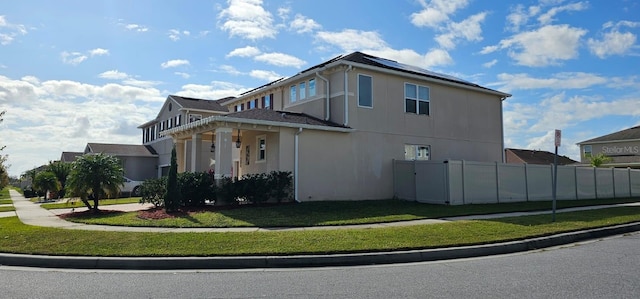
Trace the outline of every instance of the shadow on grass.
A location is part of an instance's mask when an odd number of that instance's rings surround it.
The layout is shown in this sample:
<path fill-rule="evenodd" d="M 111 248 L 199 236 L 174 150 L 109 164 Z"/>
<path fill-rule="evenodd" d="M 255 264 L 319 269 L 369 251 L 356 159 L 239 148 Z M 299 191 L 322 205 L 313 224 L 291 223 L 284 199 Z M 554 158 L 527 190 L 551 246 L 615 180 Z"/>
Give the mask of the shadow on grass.
<path fill-rule="evenodd" d="M 602 223 L 602 225 L 607 225 L 608 219 L 617 218 L 628 218 L 630 222 L 638 221 L 638 215 L 640 215 L 640 207 L 631 206 L 633 207 L 618 207 L 602 209 L 562 213 L 556 213 L 556 220 L 554 223 L 552 214 L 548 214 L 528 216 L 501 218 L 492 219 L 487 221 L 503 223 L 522 226 L 544 226 L 555 225 L 566 226 L 573 223 Z"/>

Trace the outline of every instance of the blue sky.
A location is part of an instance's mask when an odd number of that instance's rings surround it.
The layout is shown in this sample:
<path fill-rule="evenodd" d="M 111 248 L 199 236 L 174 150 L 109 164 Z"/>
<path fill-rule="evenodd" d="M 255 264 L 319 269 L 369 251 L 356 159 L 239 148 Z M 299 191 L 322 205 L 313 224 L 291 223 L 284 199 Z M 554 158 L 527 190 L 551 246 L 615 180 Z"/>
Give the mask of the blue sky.
<path fill-rule="evenodd" d="M 640 124 L 640 0 L 580 1 L 558 0 L 520 1 L 442 0 L 363 0 L 287 1 L 253 0 L 187 1 L 23 1 L 3 1 L 0 5 L 0 109 L 7 111 L 0 129 L 0 144 L 7 146 L 3 153 L 9 155 L 10 174 L 17 176 L 29 169 L 59 159 L 61 151 L 82 151 L 87 142 L 123 143 L 140 144 L 141 134 L 137 126 L 154 118 L 168 94 L 213 99 L 235 95 L 278 78 L 294 75 L 301 70 L 341 54 L 359 51 L 448 74 L 514 95 L 503 103 L 506 147 L 553 151 L 553 129 L 562 129 L 563 137 L 560 153 L 579 160 L 578 142 Z"/>

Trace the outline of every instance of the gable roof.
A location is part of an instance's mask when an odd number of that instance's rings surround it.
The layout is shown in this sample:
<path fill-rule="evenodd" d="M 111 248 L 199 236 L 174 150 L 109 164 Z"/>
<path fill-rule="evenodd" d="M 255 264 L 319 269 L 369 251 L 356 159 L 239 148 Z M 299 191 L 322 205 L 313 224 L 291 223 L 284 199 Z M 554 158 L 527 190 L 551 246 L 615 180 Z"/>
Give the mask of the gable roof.
<path fill-rule="evenodd" d="M 544 165 L 553 164 L 555 154 L 550 152 L 537 150 L 515 149 L 511 148 L 507 148 L 504 152 L 510 152 L 523 162 L 521 163 L 536 164 L 540 164 Z M 578 163 L 579 162 L 567 157 L 559 155 L 557 161 L 558 165 L 566 165 Z"/>
<path fill-rule="evenodd" d="M 76 160 L 77 158 L 78 157 L 84 154 L 83 152 L 62 152 L 61 156 L 60 161 L 65 162 L 72 162 Z"/>
<path fill-rule="evenodd" d="M 606 135 L 583 141 L 577 144 L 595 143 L 602 142 L 620 141 L 633 140 L 640 140 L 640 126 L 636 126 L 631 128 L 623 130 Z"/>
<path fill-rule="evenodd" d="M 347 65 L 357 64 L 359 66 L 372 67 L 393 72 L 403 73 L 410 76 L 418 76 L 427 79 L 438 81 L 447 84 L 452 84 L 461 87 L 479 90 L 497 95 L 504 98 L 512 96 L 511 94 L 505 93 L 475 84 L 465 80 L 452 76 L 431 71 L 415 66 L 405 64 L 395 61 L 370 55 L 360 52 L 354 52 L 347 55 L 341 55 L 311 67 L 285 79 L 280 79 L 254 89 L 248 91 L 240 95 L 241 97 L 245 95 L 260 91 L 268 87 L 275 86 L 285 85 L 294 80 L 298 77 L 312 74 L 325 68 L 342 64 Z"/>
<path fill-rule="evenodd" d="M 156 157 L 157 153 L 155 151 L 151 146 L 140 145 L 126 144 L 117 144 L 95 143 L 88 143 L 85 149 L 85 154 L 94 154 L 101 153 L 118 156 L 127 156 L 150 157 Z"/>
<path fill-rule="evenodd" d="M 174 95 L 167 96 L 172 99 L 179 105 L 184 109 L 191 109 L 211 111 L 225 112 L 229 112 L 228 108 L 220 104 L 220 103 L 231 99 L 235 97 L 229 97 L 221 99 L 216 100 L 212 100 L 193 98 Z"/>

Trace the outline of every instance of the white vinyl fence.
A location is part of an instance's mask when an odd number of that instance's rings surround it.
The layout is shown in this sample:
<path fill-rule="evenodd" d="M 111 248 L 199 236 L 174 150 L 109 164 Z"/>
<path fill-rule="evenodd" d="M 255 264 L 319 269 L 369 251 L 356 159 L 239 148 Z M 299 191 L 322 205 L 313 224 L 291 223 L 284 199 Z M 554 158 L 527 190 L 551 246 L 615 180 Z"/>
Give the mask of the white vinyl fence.
<path fill-rule="evenodd" d="M 512 164 L 459 161 L 415 161 L 393 160 L 394 180 L 394 196 L 400 199 L 429 203 L 454 205 L 471 204 L 516 202 L 546 200 L 552 200 L 553 165 Z M 634 169 L 558 166 L 557 200 L 598 199 L 640 197 L 640 170 Z"/>

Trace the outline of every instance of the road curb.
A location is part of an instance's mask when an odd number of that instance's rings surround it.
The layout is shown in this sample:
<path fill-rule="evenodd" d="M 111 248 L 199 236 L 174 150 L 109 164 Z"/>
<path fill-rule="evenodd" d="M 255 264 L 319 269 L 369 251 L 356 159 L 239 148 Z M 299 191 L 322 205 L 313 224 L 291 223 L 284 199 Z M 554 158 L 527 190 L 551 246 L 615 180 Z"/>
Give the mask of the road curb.
<path fill-rule="evenodd" d="M 259 256 L 199 257 L 91 257 L 69 256 L 54 256 L 0 253 L 0 264 L 7 266 L 19 266 L 49 268 L 85 269 L 142 270 L 220 269 L 271 268 L 346 266 L 419 262 L 487 256 L 513 253 L 545 248 L 616 235 L 640 231 L 640 222 L 565 233 L 548 236 L 515 241 L 469 246 L 402 251 L 315 255 Z"/>

